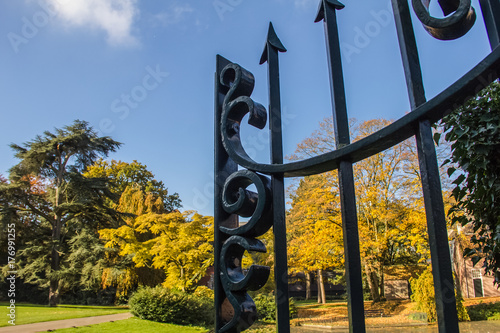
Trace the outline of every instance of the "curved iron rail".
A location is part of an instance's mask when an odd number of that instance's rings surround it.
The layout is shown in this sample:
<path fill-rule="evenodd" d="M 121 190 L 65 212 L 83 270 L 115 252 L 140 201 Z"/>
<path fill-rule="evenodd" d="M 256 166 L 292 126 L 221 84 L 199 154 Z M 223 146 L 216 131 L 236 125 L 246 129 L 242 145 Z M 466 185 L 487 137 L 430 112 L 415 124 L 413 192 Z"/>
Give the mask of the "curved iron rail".
<path fill-rule="evenodd" d="M 331 152 L 326 153 L 307 159 L 284 164 L 269 164 L 259 163 L 250 158 L 243 148 L 240 138 L 240 121 L 250 109 L 243 110 L 239 108 L 235 115 L 231 114 L 232 109 L 226 109 L 222 116 L 222 141 L 229 157 L 239 165 L 250 170 L 266 174 L 277 174 L 282 173 L 287 177 L 303 176 L 321 173 L 338 168 L 340 160 L 348 159 L 354 163 L 363 160 L 415 135 L 418 122 L 424 119 L 435 122 L 472 97 L 479 91 L 498 78 L 500 71 L 500 47 L 498 47 L 471 70 L 445 90 L 427 102 L 388 126 L 360 140 Z M 239 130 L 234 130 L 235 125 Z"/>

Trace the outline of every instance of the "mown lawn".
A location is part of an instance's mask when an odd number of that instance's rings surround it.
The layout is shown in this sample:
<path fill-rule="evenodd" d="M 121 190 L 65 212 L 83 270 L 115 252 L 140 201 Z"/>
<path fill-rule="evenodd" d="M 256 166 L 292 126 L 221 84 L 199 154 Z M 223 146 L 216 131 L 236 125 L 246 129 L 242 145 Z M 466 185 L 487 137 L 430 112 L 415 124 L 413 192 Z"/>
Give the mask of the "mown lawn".
<path fill-rule="evenodd" d="M 208 329 L 200 327 L 192 327 L 161 323 L 145 320 L 134 317 L 133 318 L 111 322 L 75 328 L 59 329 L 51 332 L 70 333 L 74 332 L 77 333 L 101 332 L 112 333 L 135 332 L 146 333 L 155 333 L 159 332 L 166 333 L 203 333 L 208 332 Z"/>
<path fill-rule="evenodd" d="M 104 306 L 67 305 L 60 305 L 57 307 L 53 307 L 30 304 L 16 304 L 15 311 L 16 309 L 16 325 L 58 320 L 95 316 L 106 315 L 121 313 L 131 311 L 126 307 Z M 0 320 L 0 327 L 9 325 L 7 321 L 10 318 L 7 316 L 9 303 L 5 302 L 0 302 L 0 306 L 2 310 L 0 314 L 5 320 Z"/>

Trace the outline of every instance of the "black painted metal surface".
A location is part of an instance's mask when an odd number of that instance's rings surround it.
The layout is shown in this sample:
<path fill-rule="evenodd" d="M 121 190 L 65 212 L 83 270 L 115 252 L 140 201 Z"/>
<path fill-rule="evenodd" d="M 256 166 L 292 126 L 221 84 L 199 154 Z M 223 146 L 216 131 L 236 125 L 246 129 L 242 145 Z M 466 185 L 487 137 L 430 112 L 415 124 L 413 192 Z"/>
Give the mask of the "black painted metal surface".
<path fill-rule="evenodd" d="M 348 156 L 340 160 L 338 171 L 344 246 L 348 303 L 348 319 L 351 332 L 361 332 L 365 330 L 362 273 L 359 242 L 359 237 L 354 180 L 352 162 Z M 341 148 L 350 144 L 349 123 L 348 118 L 342 66 L 339 35 L 336 17 L 336 11 L 341 9 L 345 6 L 337 1 L 322 0 L 320 5 L 315 22 L 324 21 L 329 69 L 330 75 L 332 103 L 333 109 L 333 121 L 335 134 L 336 148 Z"/>
<path fill-rule="evenodd" d="M 284 333 L 290 332 L 289 315 L 288 277 L 287 262 L 287 250 L 284 187 L 284 178 L 283 173 L 279 173 L 271 175 L 271 182 L 273 213 L 273 221 L 274 243 L 275 265 L 274 270 L 276 291 L 277 321 L 277 330 Z M 287 51 L 275 33 L 272 23 L 270 22 L 266 45 L 261 58 L 260 65 L 267 61 L 268 65 L 269 112 L 270 110 L 269 122 L 271 154 L 270 159 L 272 164 L 283 164 L 282 122 L 281 119 L 281 103 L 279 77 L 279 66 L 278 53 Z"/>
<path fill-rule="evenodd" d="M 500 76 L 500 0 L 479 0 L 492 50 L 491 54 L 439 95 L 426 102 L 417 46 L 415 39 L 408 0 L 392 0 L 395 20 L 412 111 L 392 124 L 369 136 L 354 143 L 350 143 L 348 118 L 336 15 L 345 5 L 335 0 L 321 0 L 315 22 L 324 21 L 330 75 L 336 147 L 335 151 L 301 161 L 283 164 L 278 52 L 286 52 L 271 23 L 260 63 L 268 63 L 269 103 L 269 120 L 271 160 L 269 164 L 257 163 L 250 158 L 242 146 L 240 136 L 242 118 L 247 114 L 249 124 L 263 130 L 266 126 L 268 115 L 265 108 L 251 99 L 255 79 L 252 74 L 240 66 L 217 55 L 215 91 L 215 280 L 216 332 L 239 332 L 251 326 L 255 320 L 258 310 L 246 291 L 258 289 L 265 284 L 269 276 L 269 267 L 254 265 L 245 273 L 240 265 L 244 251 L 266 252 L 264 244 L 256 238 L 273 226 L 275 253 L 275 275 L 278 333 L 289 332 L 285 210 L 283 178 L 310 175 L 338 169 L 342 212 L 348 295 L 350 332 L 365 332 L 359 241 L 352 164 L 391 147 L 412 136 L 416 138 L 427 220 L 435 286 L 439 332 L 458 332 L 458 322 L 440 181 L 435 150 L 430 126 Z M 469 0 L 438 0 L 446 18 L 434 18 L 429 13 L 429 0 L 412 0 L 413 10 L 427 32 L 435 38 L 446 40 L 459 38 L 470 30 L 477 18 Z M 238 216 L 251 218 L 246 224 L 239 224 Z M 247 190 L 253 184 L 257 192 Z"/>
<path fill-rule="evenodd" d="M 431 128 L 429 120 L 423 119 L 418 122 L 417 127 L 416 139 L 426 214 L 432 265 L 434 279 L 436 308 L 440 332 L 458 332 L 458 320 L 450 253 L 440 178 L 439 170 Z M 410 11 L 405 0 L 393 0 L 393 5 L 398 36 L 407 84 L 410 104 L 412 110 L 425 103 L 426 99 L 418 52 L 411 21 Z"/>

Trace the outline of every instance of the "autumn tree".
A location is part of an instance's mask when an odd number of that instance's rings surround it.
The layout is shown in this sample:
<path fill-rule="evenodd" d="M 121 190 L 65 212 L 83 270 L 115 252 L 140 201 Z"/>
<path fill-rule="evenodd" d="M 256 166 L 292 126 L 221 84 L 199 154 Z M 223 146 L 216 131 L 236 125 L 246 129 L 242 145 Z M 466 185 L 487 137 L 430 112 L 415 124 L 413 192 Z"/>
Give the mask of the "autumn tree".
<path fill-rule="evenodd" d="M 99 230 L 99 236 L 104 242 L 108 262 L 102 272 L 101 282 L 103 286 L 117 286 L 117 296 L 124 296 L 140 285 L 152 286 L 162 283 L 166 286 L 186 291 L 194 291 L 196 284 L 205 274 L 208 267 L 213 264 L 213 258 L 211 242 L 213 237 L 213 220 L 193 212 L 182 213 L 178 211 L 181 203 L 177 193 L 170 195 L 162 182 L 155 179 L 153 174 L 143 165 L 136 161 L 129 163 L 118 161 L 109 162 L 101 160 L 89 168 L 86 175 L 110 178 L 114 191 L 121 191 L 121 197 L 115 208 L 125 214 L 121 225 Z"/>
<path fill-rule="evenodd" d="M 335 170 L 324 174 L 306 177 L 301 180 L 296 190 L 290 195 L 291 203 L 291 208 L 288 212 L 287 217 L 288 225 L 287 229 L 288 237 L 288 260 L 291 273 L 305 272 L 306 278 L 306 289 L 310 288 L 311 275 L 317 274 L 318 290 L 318 302 L 326 303 L 323 275 L 324 270 L 343 268 L 344 262 L 342 240 L 342 229 L 338 193 L 338 183 Z"/>
<path fill-rule="evenodd" d="M 12 144 L 11 146 L 20 162 L 10 169 L 9 184 L 0 184 L 0 195 L 11 204 L 9 209 L 21 214 L 29 214 L 36 216 L 38 228 L 45 237 L 33 239 L 31 245 L 23 250 L 28 260 L 20 271 L 20 275 L 37 284 L 49 284 L 49 305 L 54 306 L 58 305 L 61 288 L 61 265 L 67 245 L 68 235 L 80 228 L 82 223 L 90 221 L 108 221 L 115 218 L 115 213 L 104 204 L 106 198 L 112 197 L 105 179 L 87 178 L 82 175 L 83 171 L 100 157 L 104 157 L 118 149 L 121 144 L 108 137 L 99 137 L 87 122 L 76 120 L 73 124 L 51 132 L 47 131 L 23 145 Z M 50 267 L 46 268 L 45 263 L 50 263 Z"/>
<path fill-rule="evenodd" d="M 177 193 L 170 194 L 164 183 L 156 179 L 154 174 L 143 164 L 135 160 L 131 163 L 113 160 L 109 161 L 100 159 L 86 169 L 84 176 L 91 178 L 105 178 L 109 180 L 110 184 L 110 189 L 115 193 L 122 194 L 131 186 L 140 189 L 146 193 L 150 193 L 157 198 L 162 201 L 165 212 L 170 212 L 181 207 L 181 201 Z"/>
<path fill-rule="evenodd" d="M 408 140 L 402 143 L 359 162 L 355 166 L 355 184 L 356 188 L 361 249 L 366 278 L 374 301 L 384 298 L 384 266 L 398 264 L 414 264 L 424 261 L 428 255 L 426 235 L 426 223 L 418 170 L 418 166 L 413 141 Z M 362 122 L 356 129 L 356 141 L 388 125 L 388 121 L 379 119 Z"/>
<path fill-rule="evenodd" d="M 82 276 L 82 283 L 93 281 L 103 287 L 115 287 L 117 296 L 124 296 L 139 285 L 154 286 L 164 281 L 165 275 L 164 270 L 153 267 L 150 261 L 144 264 L 137 265 L 137 259 L 141 256 L 148 256 L 148 253 L 135 253 L 131 251 L 124 253 L 116 246 L 103 246 L 109 241 L 100 237 L 106 230 L 117 235 L 121 232 L 131 232 L 137 219 L 146 214 L 167 214 L 175 211 L 182 205 L 178 193 L 170 194 L 162 181 L 158 181 L 150 170 L 144 165 L 136 161 L 129 163 L 115 160 L 107 161 L 100 159 L 86 170 L 84 176 L 92 178 L 97 177 L 109 179 L 110 189 L 121 196 L 118 202 L 108 201 L 109 206 L 123 214 L 119 224 L 106 228 L 100 229 L 87 234 L 86 242 L 92 241 L 95 246 L 91 247 L 100 253 L 81 257 L 79 267 L 89 267 L 86 277 Z M 138 234 L 136 241 L 145 242 L 157 236 L 145 229 Z"/>
<path fill-rule="evenodd" d="M 128 209 L 134 211 L 134 216 L 127 219 L 127 223 L 117 228 L 111 228 L 100 230 L 100 235 L 106 242 L 105 247 L 117 249 L 120 258 L 128 258 L 134 263 L 125 270 L 127 279 L 121 282 L 121 289 L 124 295 L 131 289 L 134 283 L 140 283 L 136 269 L 147 268 L 161 269 L 164 273 L 163 278 L 163 283 L 166 287 L 179 289 L 190 293 L 196 289 L 196 284 L 206 273 L 207 268 L 213 264 L 213 251 L 211 243 L 213 239 L 213 218 L 205 217 L 193 212 L 182 213 L 176 210 L 171 212 L 164 212 L 161 200 L 154 199 L 152 193 L 145 193 L 138 189 L 131 190 L 129 199 L 123 197 L 119 205 L 130 205 Z M 143 280 L 142 284 L 146 284 Z"/>
<path fill-rule="evenodd" d="M 425 216 L 421 195 L 417 160 L 414 147 L 408 140 L 398 145 L 355 164 L 354 169 L 360 239 L 360 247 L 366 280 L 374 301 L 383 298 L 383 274 L 385 265 L 417 263 L 424 261 L 428 256 Z M 321 190 L 322 186 L 313 182 L 308 186 L 299 187 L 293 199 L 290 216 L 296 215 L 298 220 L 304 221 L 306 215 L 309 220 L 308 225 L 312 226 L 319 221 L 326 221 L 325 216 L 330 216 L 331 222 L 321 229 L 322 231 L 333 228 L 336 232 L 332 238 L 323 241 L 331 246 L 338 247 L 335 253 L 343 253 L 341 229 L 334 221 L 340 224 L 340 211 L 338 195 L 338 185 L 329 187 L 336 195 Z M 312 136 L 301 142 L 292 158 L 297 159 L 313 156 L 332 150 L 335 146 L 333 127 L 329 119 L 320 123 L 320 130 L 314 132 Z M 388 125 L 388 120 L 376 119 L 360 123 L 350 122 L 354 140 L 358 140 Z M 336 184 L 336 172 L 321 174 L 323 184 Z M 305 209 L 299 210 L 294 203 L 303 201 Z M 308 239 L 314 239 L 322 233 L 313 231 Z M 315 178 L 307 177 L 302 182 L 310 182 Z M 289 240 L 293 247 L 294 240 Z M 307 260 L 304 253 L 302 259 Z M 324 257 L 329 252 L 323 252 Z M 294 223 L 292 218 L 290 224 Z"/>
<path fill-rule="evenodd" d="M 196 290 L 198 281 L 205 276 L 208 268 L 214 264 L 213 249 L 213 218 L 204 216 L 193 212 L 185 212 L 182 219 L 173 220 L 177 223 L 163 224 L 160 216 L 157 223 L 160 237 L 156 238 L 151 253 L 153 256 L 153 267 L 165 269 L 167 276 L 163 286 L 176 288 L 188 292 L 193 292 Z M 155 217 L 149 217 L 150 222 Z"/>

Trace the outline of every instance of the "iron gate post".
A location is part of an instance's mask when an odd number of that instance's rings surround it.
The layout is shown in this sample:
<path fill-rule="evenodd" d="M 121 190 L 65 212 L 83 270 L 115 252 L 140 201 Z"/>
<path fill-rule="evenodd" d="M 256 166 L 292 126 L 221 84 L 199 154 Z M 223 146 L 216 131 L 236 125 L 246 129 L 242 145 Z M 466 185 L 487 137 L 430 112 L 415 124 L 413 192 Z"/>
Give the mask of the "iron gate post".
<path fill-rule="evenodd" d="M 340 161 L 338 170 L 343 236 L 348 305 L 349 332 L 362 333 L 366 331 L 365 325 L 363 292 L 362 273 L 359 242 L 359 235 L 353 169 L 353 163 L 348 159 Z M 336 16 L 336 11 L 341 9 L 345 6 L 336 0 L 321 0 L 320 6 L 315 22 L 324 21 L 330 79 L 333 119 L 336 148 L 341 148 L 350 144 L 349 124 L 346 101 L 338 27 Z"/>
<path fill-rule="evenodd" d="M 492 50 L 496 48 L 500 43 L 500 0 L 479 0 L 483 16 L 489 39 L 491 48 Z"/>
<path fill-rule="evenodd" d="M 421 178 L 430 244 L 432 269 L 434 280 L 435 299 L 439 333 L 451 333 L 459 331 L 452 266 L 449 247 L 440 176 L 430 122 L 426 120 L 420 120 L 417 126 L 416 139 Z M 411 110 L 415 109 L 426 102 L 425 94 L 418 52 L 407 0 L 392 0 L 395 16 L 396 28 L 398 35 L 410 102 Z"/>
<path fill-rule="evenodd" d="M 220 226 L 224 226 L 230 228 L 235 228 L 238 224 L 238 220 L 236 215 L 227 213 L 222 207 L 221 200 L 222 196 L 223 186 L 227 178 L 233 173 L 237 171 L 237 165 L 228 155 L 223 146 L 220 134 L 214 136 L 214 235 L 214 293 L 215 315 L 215 329 L 218 333 L 222 327 L 222 306 L 225 296 L 222 286 L 220 276 L 221 276 L 220 263 L 221 248 L 223 243 L 227 238 L 220 230 Z M 221 133 L 221 123 L 222 105 L 228 89 L 220 84 L 220 75 L 223 70 L 231 62 L 218 54 L 216 60 L 215 86 L 214 127 L 214 133 Z"/>
<path fill-rule="evenodd" d="M 275 267 L 274 273 L 275 281 L 275 300 L 277 308 L 277 330 L 281 333 L 285 333 L 290 332 L 289 310 L 288 275 L 285 205 L 284 177 L 283 173 L 279 173 L 271 175 L 271 184 L 272 198 L 274 245 Z M 269 116 L 270 144 L 270 155 L 271 164 L 283 164 L 282 120 L 281 119 L 281 103 L 279 73 L 279 61 L 278 52 L 286 52 L 285 48 L 277 36 L 273 27 L 272 23 L 270 23 L 265 47 L 259 64 L 268 63 Z"/>

